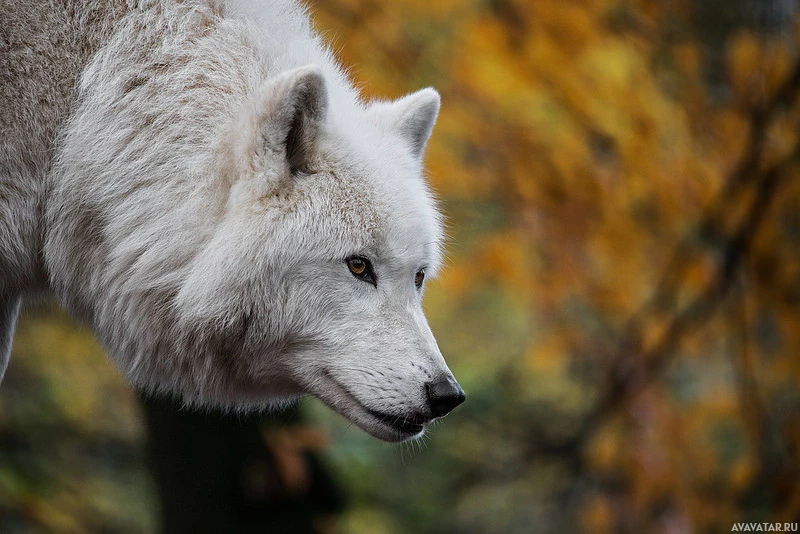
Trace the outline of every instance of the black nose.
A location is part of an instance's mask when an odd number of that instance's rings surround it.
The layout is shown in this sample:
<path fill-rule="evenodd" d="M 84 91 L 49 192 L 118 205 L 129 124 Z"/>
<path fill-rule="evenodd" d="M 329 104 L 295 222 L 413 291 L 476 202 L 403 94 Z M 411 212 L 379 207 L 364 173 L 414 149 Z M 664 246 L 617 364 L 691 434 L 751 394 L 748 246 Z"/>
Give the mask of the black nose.
<path fill-rule="evenodd" d="M 439 417 L 444 416 L 465 400 L 465 394 L 463 390 L 452 376 L 443 376 L 432 382 L 426 384 L 426 390 L 433 417 Z"/>

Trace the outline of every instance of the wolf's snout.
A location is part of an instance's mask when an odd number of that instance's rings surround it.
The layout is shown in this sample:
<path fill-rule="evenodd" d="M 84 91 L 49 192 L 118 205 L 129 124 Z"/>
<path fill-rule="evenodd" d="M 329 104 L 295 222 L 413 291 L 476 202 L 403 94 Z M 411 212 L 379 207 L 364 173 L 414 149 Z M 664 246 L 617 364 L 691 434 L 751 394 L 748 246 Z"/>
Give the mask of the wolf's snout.
<path fill-rule="evenodd" d="M 451 376 L 443 376 L 432 382 L 426 384 L 426 391 L 431 410 L 434 417 L 440 417 L 446 415 L 465 400 L 465 393 L 456 380 Z"/>

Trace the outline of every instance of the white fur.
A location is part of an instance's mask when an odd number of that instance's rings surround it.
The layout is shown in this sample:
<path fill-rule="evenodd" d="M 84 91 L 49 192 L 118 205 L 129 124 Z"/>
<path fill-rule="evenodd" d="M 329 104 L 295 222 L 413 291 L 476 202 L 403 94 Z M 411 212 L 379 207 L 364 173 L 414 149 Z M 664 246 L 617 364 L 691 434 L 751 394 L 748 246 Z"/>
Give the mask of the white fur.
<path fill-rule="evenodd" d="M 32 215 L 18 204 L 0 205 L 0 212 L 36 219 L 36 239 L 25 240 L 0 227 L 0 251 L 24 250 L 21 256 L 44 258 L 33 281 L 26 280 L 23 260 L 7 262 L 0 278 L 0 351 L 9 344 L 19 296 L 46 287 L 75 315 L 89 322 L 131 382 L 147 389 L 178 392 L 189 403 L 254 408 L 306 394 L 314 395 L 370 433 L 387 441 L 408 438 L 369 413 L 368 409 L 411 420 L 431 419 L 424 384 L 437 377 L 451 376 L 424 317 L 414 278 L 420 268 L 432 276 L 440 265 L 441 225 L 435 203 L 422 178 L 422 154 L 439 109 L 439 94 L 428 88 L 393 103 L 364 104 L 310 25 L 304 10 L 290 0 L 168 1 L 127 2 L 79 71 L 76 89 L 52 147 L 55 156 L 27 197 L 37 210 Z M 344 259 L 355 254 L 371 259 L 377 278 L 377 287 L 350 274 Z M 0 161 L 0 189 L 28 181 L 6 157 Z"/>

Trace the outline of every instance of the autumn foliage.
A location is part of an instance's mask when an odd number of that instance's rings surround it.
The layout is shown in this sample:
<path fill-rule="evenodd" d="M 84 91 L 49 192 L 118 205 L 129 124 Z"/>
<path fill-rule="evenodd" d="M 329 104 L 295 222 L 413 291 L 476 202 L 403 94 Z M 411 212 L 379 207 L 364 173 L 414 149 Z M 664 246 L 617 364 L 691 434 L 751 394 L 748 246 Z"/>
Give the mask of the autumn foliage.
<path fill-rule="evenodd" d="M 354 75 L 378 96 L 397 94 L 397 80 L 407 80 L 405 89 L 432 83 L 443 93 L 443 111 L 428 158 L 431 177 L 450 215 L 451 263 L 431 296 L 430 307 L 443 349 L 464 377 L 470 400 L 432 440 L 436 451 L 462 460 L 445 492 L 452 496 L 445 523 L 458 532 L 567 532 L 728 531 L 735 520 L 788 521 L 800 517 L 800 410 L 800 247 L 800 200 L 798 131 L 800 78 L 796 19 L 792 3 L 515 0 L 386 3 L 330 0 L 317 6 L 321 27 L 332 27 L 348 63 L 364 66 Z"/>

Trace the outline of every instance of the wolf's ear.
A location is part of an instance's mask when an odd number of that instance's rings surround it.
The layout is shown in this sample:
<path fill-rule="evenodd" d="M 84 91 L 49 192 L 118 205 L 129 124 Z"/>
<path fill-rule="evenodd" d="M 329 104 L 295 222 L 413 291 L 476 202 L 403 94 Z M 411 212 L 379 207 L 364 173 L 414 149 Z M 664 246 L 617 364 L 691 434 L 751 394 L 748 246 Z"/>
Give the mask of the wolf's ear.
<path fill-rule="evenodd" d="M 325 119 L 327 107 L 327 91 L 322 73 L 318 66 L 310 65 L 285 72 L 265 82 L 259 89 L 254 102 L 255 106 L 252 116 L 255 121 L 256 134 L 255 147 L 256 156 L 279 156 L 284 158 L 293 171 L 298 170 L 307 171 L 310 157 L 315 147 L 319 131 Z"/>
<path fill-rule="evenodd" d="M 371 112 L 377 114 L 381 122 L 388 122 L 401 136 L 408 144 L 414 156 L 421 158 L 431 134 L 438 115 L 440 104 L 440 94 L 434 89 L 429 87 L 410 94 L 393 102 L 375 104 L 370 108 Z"/>

